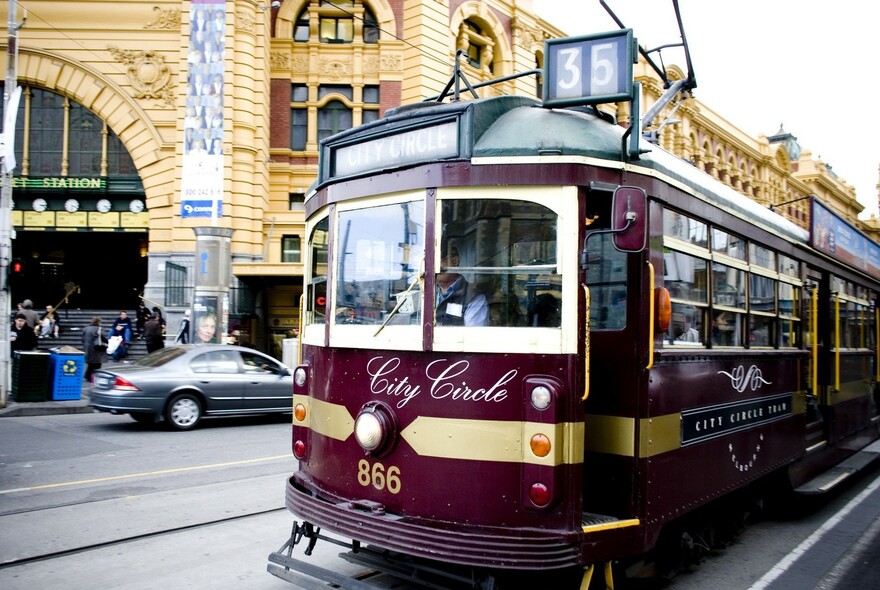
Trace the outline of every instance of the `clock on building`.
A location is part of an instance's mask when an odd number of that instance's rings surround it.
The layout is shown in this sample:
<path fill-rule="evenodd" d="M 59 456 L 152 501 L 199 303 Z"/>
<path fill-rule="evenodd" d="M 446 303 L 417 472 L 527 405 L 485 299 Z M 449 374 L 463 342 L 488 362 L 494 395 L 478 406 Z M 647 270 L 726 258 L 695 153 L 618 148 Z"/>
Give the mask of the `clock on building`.
<path fill-rule="evenodd" d="M 139 199 L 134 199 L 129 203 L 129 208 L 132 213 L 139 213 L 143 211 L 145 206 L 143 201 Z"/>
<path fill-rule="evenodd" d="M 32 206 L 33 210 L 37 212 L 44 212 L 47 208 L 47 201 L 42 198 L 38 198 L 33 201 Z"/>
<path fill-rule="evenodd" d="M 102 199 L 97 202 L 97 211 L 104 213 L 109 212 L 112 206 L 109 200 L 105 199 Z"/>
<path fill-rule="evenodd" d="M 79 207 L 79 202 L 75 199 L 69 199 L 64 202 L 64 207 L 67 212 L 72 213 L 78 211 Z"/>

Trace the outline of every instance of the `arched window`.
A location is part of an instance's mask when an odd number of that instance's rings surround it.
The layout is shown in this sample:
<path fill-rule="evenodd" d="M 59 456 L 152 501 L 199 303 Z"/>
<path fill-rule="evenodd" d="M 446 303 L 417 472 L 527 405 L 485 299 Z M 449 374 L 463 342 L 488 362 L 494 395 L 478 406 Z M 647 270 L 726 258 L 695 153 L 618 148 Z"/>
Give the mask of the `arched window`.
<path fill-rule="evenodd" d="M 307 4 L 296 19 L 294 26 L 294 33 L 293 37 L 295 42 L 308 42 L 310 34 L 308 4 Z"/>
<path fill-rule="evenodd" d="M 380 36 L 380 31 L 377 18 L 373 12 L 369 7 L 364 6 L 363 29 L 363 43 L 372 44 L 378 43 Z"/>
<path fill-rule="evenodd" d="M 318 35 L 321 43 L 352 43 L 355 39 L 355 22 L 362 19 L 362 41 L 367 44 L 377 44 L 380 38 L 379 22 L 371 8 L 359 0 L 321 0 L 319 7 L 313 11 L 315 16 L 318 20 Z M 310 41 L 310 24 L 309 5 L 307 3 L 294 22 L 293 35 L 294 41 L 304 43 Z"/>
<path fill-rule="evenodd" d="M 329 102 L 318 111 L 318 141 L 326 138 L 334 134 L 352 128 L 352 111 L 342 101 L 334 100 Z"/>

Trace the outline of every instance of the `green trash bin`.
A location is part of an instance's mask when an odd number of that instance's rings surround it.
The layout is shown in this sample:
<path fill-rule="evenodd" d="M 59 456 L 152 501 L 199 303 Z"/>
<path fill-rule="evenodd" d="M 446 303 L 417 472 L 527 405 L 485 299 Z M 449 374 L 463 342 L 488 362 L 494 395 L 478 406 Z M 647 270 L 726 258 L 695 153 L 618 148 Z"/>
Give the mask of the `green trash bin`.
<path fill-rule="evenodd" d="M 83 352 L 71 346 L 64 346 L 51 349 L 50 371 L 52 388 L 51 393 L 51 400 L 79 400 L 81 396 L 85 366 L 85 356 Z"/>
<path fill-rule="evenodd" d="M 49 379 L 50 357 L 49 353 L 38 351 L 15 351 L 13 355 L 11 391 L 11 398 L 18 402 L 39 402 L 48 400 L 50 389 Z"/>

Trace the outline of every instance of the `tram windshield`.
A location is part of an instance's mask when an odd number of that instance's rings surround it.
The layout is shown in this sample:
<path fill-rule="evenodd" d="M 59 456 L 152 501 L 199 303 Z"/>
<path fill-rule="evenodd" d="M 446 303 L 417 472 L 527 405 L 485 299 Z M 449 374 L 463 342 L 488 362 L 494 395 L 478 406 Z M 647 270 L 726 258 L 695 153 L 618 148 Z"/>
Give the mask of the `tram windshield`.
<path fill-rule="evenodd" d="M 390 320 L 398 324 L 421 324 L 421 308 L 419 304 L 420 274 L 423 267 L 424 237 L 424 201 L 410 201 L 340 212 L 338 219 L 340 235 L 338 239 L 339 251 L 335 257 L 335 315 L 337 324 L 381 324 L 393 312 Z"/>
<path fill-rule="evenodd" d="M 576 293 L 576 273 L 563 273 L 561 239 L 573 248 L 577 234 L 577 201 L 574 187 L 532 188 L 441 188 L 428 211 L 424 193 L 396 194 L 342 202 L 309 224 L 309 266 L 304 324 L 304 342 L 318 345 L 329 336 L 329 346 L 360 348 L 422 349 L 426 329 L 432 329 L 434 350 L 488 350 L 557 351 L 573 347 L 575 340 L 564 334 L 565 314 L 576 314 L 576 296 L 571 298 L 572 306 L 567 308 L 564 293 Z M 426 228 L 433 226 L 433 241 L 426 243 Z M 515 335 L 529 333 L 525 340 Z"/>

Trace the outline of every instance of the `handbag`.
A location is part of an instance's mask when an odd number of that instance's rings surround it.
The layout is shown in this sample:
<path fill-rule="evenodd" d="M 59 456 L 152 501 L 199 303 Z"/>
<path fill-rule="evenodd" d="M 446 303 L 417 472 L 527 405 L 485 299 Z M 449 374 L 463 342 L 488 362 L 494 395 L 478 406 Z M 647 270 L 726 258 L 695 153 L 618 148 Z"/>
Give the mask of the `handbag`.
<path fill-rule="evenodd" d="M 116 335 L 110 337 L 107 346 L 106 353 L 110 354 L 114 353 L 121 344 L 123 339 L 122 336 Z"/>

